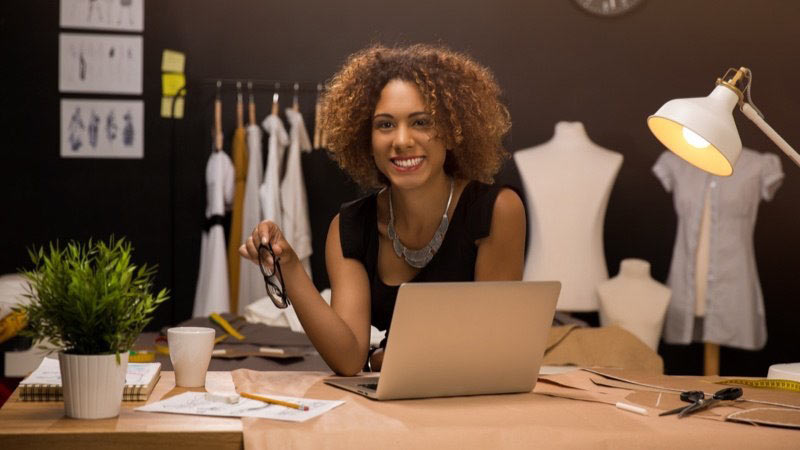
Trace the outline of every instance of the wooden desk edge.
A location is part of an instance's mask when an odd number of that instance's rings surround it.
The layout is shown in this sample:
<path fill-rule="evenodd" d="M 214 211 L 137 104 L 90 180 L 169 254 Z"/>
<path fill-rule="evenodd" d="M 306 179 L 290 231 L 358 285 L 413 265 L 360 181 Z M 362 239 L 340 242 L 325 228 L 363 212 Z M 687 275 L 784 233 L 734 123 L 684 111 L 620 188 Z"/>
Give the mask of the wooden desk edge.
<path fill-rule="evenodd" d="M 63 402 L 24 402 L 19 399 L 19 389 L 16 390 L 0 410 L 0 445 L 4 450 L 54 447 L 87 449 L 128 448 L 140 450 L 144 448 L 186 448 L 199 449 L 212 448 L 243 449 L 242 419 L 232 418 L 137 412 L 135 408 L 187 390 L 174 386 L 174 373 L 164 371 L 147 402 L 123 402 L 119 417 L 95 420 L 77 420 L 65 418 L 63 411 Z M 230 372 L 208 372 L 206 389 L 216 391 L 235 391 Z M 158 421 L 157 427 L 147 425 L 154 420 Z"/>

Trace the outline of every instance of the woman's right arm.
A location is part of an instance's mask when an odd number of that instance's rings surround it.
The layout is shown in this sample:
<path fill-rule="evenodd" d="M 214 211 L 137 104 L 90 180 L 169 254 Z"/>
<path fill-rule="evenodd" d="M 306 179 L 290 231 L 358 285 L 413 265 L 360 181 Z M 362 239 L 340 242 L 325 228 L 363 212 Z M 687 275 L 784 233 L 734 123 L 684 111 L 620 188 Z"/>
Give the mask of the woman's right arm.
<path fill-rule="evenodd" d="M 332 291 L 331 306 L 327 306 L 276 225 L 269 222 L 262 222 L 253 234 L 254 241 L 248 240 L 245 252 L 250 259 L 257 260 L 257 251 L 252 242 L 260 242 L 264 239 L 271 243 L 281 265 L 286 292 L 308 337 L 330 368 L 339 375 L 354 375 L 360 371 L 367 357 L 370 329 L 370 293 L 368 277 L 362 264 L 355 259 L 343 258 L 339 235 L 339 215 L 330 224 L 326 245 L 326 264 Z"/>

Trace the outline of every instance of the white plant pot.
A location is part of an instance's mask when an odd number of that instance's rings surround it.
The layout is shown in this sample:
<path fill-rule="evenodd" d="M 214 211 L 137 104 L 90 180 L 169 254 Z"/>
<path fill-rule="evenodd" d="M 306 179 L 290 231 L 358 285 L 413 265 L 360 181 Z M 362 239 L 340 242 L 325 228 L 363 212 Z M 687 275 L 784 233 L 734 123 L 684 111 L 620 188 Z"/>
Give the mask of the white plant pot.
<path fill-rule="evenodd" d="M 84 419 L 97 419 L 115 417 L 119 415 L 123 395 L 129 352 L 121 352 L 119 365 L 115 354 L 105 355 L 78 355 L 59 353 L 59 358 L 66 415 L 73 418 Z"/>

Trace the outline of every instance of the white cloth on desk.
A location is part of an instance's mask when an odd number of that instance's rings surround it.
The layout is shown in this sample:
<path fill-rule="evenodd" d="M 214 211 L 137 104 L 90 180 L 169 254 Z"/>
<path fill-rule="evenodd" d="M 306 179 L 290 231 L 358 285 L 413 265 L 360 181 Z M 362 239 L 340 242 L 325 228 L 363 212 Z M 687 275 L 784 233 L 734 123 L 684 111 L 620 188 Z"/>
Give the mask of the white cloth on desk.
<path fill-rule="evenodd" d="M 249 125 L 246 130 L 247 134 L 248 165 L 243 204 L 242 231 L 242 241 L 244 245 L 261 219 L 261 211 L 259 197 L 259 187 L 262 183 L 263 169 L 262 144 L 261 146 L 262 130 L 256 125 Z M 238 309 L 237 314 L 243 314 L 245 307 L 265 295 L 265 287 L 262 274 L 258 266 L 248 261 L 243 261 L 240 268 L 238 299 Z"/>
<path fill-rule="evenodd" d="M 227 261 L 227 250 L 223 226 L 218 223 L 211 226 L 208 231 L 204 231 L 201 240 L 200 265 L 193 310 L 193 317 L 205 317 L 214 312 L 220 313 L 229 311 L 229 291 Z M 216 216 L 224 216 L 226 208 L 232 203 L 234 191 L 234 168 L 230 157 L 223 151 L 214 151 L 209 158 L 206 169 L 207 198 L 206 219 Z"/>
<path fill-rule="evenodd" d="M 300 323 L 295 311 L 291 305 L 284 309 L 280 309 L 275 306 L 271 299 L 267 296 L 262 298 L 257 301 L 252 303 L 245 308 L 244 316 L 247 321 L 251 323 L 262 323 L 270 326 L 287 327 L 296 332 L 304 333 L 304 329 Z M 331 298 L 331 293 L 330 289 L 326 289 L 319 293 L 329 306 Z"/>
<path fill-rule="evenodd" d="M 0 320 L 12 312 L 14 307 L 27 304 L 31 301 L 25 296 L 28 292 L 28 281 L 26 277 L 20 274 L 15 273 L 0 275 Z"/>
<path fill-rule="evenodd" d="M 294 109 L 286 109 L 286 115 L 290 125 L 290 142 L 285 174 L 280 186 L 280 193 L 282 209 L 282 224 L 281 228 L 286 239 L 292 247 L 307 273 L 311 278 L 310 256 L 313 252 L 311 242 L 311 230 L 308 209 L 308 202 L 303 175 L 300 151 L 308 152 L 312 150 L 311 143 L 304 122 L 302 114 Z"/>
<path fill-rule="evenodd" d="M 262 123 L 262 127 L 269 134 L 267 160 L 267 165 L 263 182 L 259 190 L 259 197 L 261 202 L 262 216 L 263 220 L 271 220 L 279 226 L 282 226 L 282 214 L 280 200 L 280 184 L 281 164 L 285 148 L 289 143 L 288 135 L 280 119 L 277 115 L 268 115 Z"/>
<path fill-rule="evenodd" d="M 677 232 L 668 282 L 672 292 L 664 329 L 664 338 L 667 343 L 686 344 L 691 343 L 695 322 L 695 276 L 696 258 L 706 189 L 710 189 L 711 212 L 709 260 L 702 341 L 755 351 L 765 346 L 767 335 L 764 306 L 752 242 L 759 202 L 772 199 L 783 178 L 780 160 L 776 154 L 763 154 L 744 148 L 732 175 L 728 177 L 714 176 L 692 166 L 670 152 L 663 152 L 652 169 L 667 192 L 673 192 L 675 209 L 678 217 Z"/>

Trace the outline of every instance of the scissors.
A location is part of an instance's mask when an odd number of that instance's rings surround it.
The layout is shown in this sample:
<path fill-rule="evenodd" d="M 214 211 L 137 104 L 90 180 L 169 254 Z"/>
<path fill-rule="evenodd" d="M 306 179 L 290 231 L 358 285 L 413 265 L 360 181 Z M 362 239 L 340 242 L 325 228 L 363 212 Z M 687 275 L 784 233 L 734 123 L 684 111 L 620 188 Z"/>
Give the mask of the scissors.
<path fill-rule="evenodd" d="M 689 405 L 661 413 L 660 416 L 674 414 L 678 414 L 679 419 L 685 416 L 707 408 L 722 401 L 729 400 L 734 400 L 742 396 L 743 392 L 741 388 L 735 387 L 731 387 L 722 389 L 713 394 L 711 398 L 706 399 L 704 393 L 700 391 L 690 391 L 682 392 L 680 396 L 681 400 L 690 403 Z"/>

